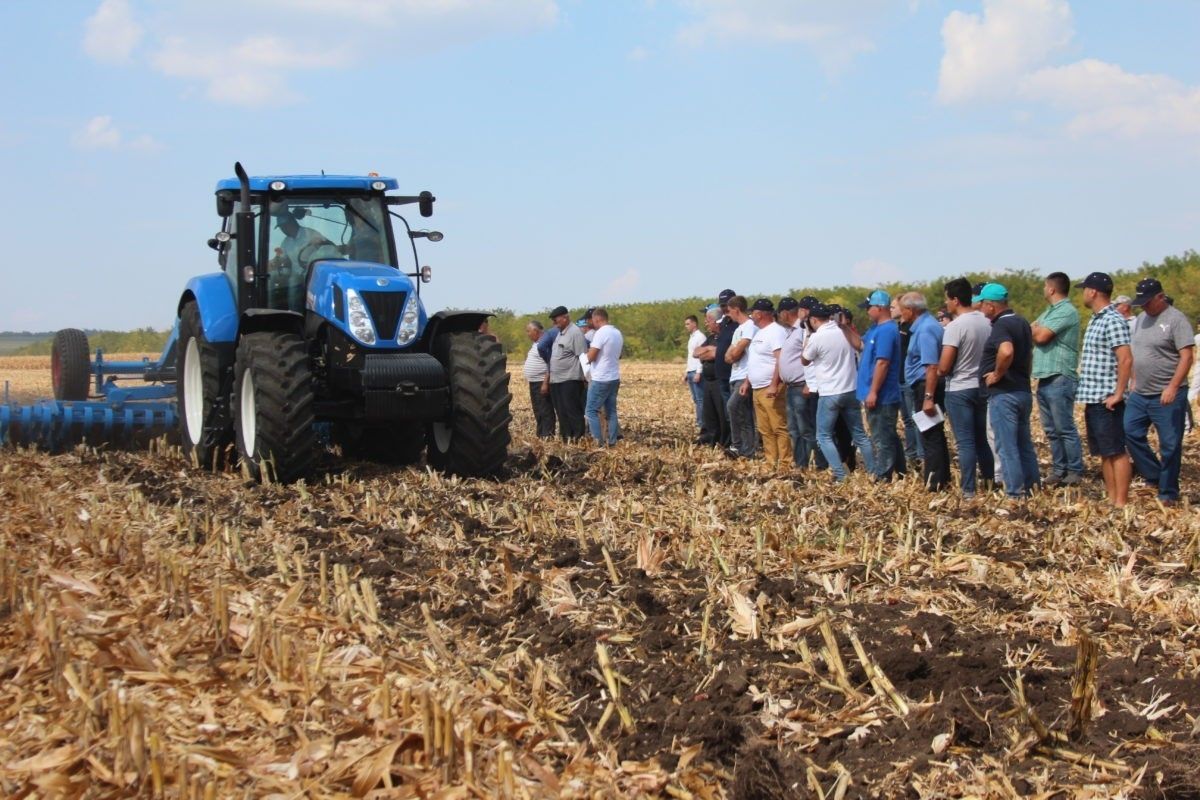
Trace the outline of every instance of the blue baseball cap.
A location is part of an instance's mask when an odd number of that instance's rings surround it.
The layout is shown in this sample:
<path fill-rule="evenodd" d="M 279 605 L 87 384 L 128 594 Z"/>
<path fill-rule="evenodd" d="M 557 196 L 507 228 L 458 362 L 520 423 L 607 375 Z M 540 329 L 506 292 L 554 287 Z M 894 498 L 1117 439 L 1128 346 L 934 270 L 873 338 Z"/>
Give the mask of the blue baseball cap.
<path fill-rule="evenodd" d="M 973 305 L 983 301 L 1000 302 L 1007 302 L 1009 297 L 1008 290 L 1002 285 L 994 282 L 985 284 L 973 298 Z"/>
<path fill-rule="evenodd" d="M 880 307 L 889 307 L 891 302 L 890 294 L 882 290 L 875 290 L 863 301 L 857 304 L 858 309 L 866 309 L 873 306 Z"/>

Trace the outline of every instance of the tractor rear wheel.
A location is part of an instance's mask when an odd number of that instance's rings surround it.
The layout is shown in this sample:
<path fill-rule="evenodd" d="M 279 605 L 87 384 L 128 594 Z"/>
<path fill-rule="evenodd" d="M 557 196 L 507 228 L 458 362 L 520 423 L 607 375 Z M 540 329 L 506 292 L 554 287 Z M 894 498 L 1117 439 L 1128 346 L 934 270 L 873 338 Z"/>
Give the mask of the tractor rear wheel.
<path fill-rule="evenodd" d="M 511 420 L 509 380 L 505 355 L 498 341 L 472 331 L 439 335 L 434 343 L 434 354 L 448 371 L 451 409 L 447 421 L 431 424 L 427 436 L 428 458 L 431 465 L 443 471 L 461 475 L 492 475 L 503 467 L 510 441 L 509 424 Z"/>
<path fill-rule="evenodd" d="M 228 404 L 228 387 L 229 355 L 223 348 L 212 345 L 206 340 L 197 304 L 191 301 L 182 308 L 179 319 L 176 364 L 176 381 L 180 436 L 185 457 L 194 458 L 200 469 L 222 468 L 228 461 L 233 434 Z"/>
<path fill-rule="evenodd" d="M 335 424 L 333 430 L 334 441 L 340 446 L 344 456 L 400 466 L 410 465 L 419 461 L 426 442 L 425 427 L 422 423 L 400 422 L 389 426 L 381 425 L 368 425 L 344 422 Z"/>
<path fill-rule="evenodd" d="M 253 477 L 264 481 L 291 482 L 305 475 L 310 469 L 315 457 L 316 437 L 313 408 L 314 393 L 307 346 L 303 339 L 295 334 L 275 332 L 245 334 L 238 346 L 235 365 L 234 406 L 235 429 L 239 455 Z"/>
<path fill-rule="evenodd" d="M 52 343 L 51 368 L 54 399 L 62 401 L 87 401 L 91 372 L 89 346 L 86 334 L 79 329 L 63 329 L 56 332 Z"/>

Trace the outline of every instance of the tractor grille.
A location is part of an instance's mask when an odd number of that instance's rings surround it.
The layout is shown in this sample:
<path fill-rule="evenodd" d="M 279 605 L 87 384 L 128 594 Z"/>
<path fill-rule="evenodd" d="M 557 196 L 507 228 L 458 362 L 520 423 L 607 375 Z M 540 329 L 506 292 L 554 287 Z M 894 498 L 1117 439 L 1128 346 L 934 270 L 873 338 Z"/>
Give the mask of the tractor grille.
<path fill-rule="evenodd" d="M 377 334 L 380 339 L 388 341 L 395 340 L 399 322 L 406 298 L 406 292 L 392 292 L 362 291 L 361 295 L 369 310 L 373 319 Z"/>

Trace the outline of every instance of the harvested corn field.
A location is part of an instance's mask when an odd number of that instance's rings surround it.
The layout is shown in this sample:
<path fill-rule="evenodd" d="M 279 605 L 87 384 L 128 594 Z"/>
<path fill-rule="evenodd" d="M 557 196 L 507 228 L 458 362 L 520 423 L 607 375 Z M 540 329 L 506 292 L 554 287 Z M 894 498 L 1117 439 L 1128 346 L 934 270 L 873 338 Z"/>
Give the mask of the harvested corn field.
<path fill-rule="evenodd" d="M 1140 495 L 1125 514 L 1105 510 L 1097 482 L 1037 496 L 1025 508 L 996 511 L 986 499 L 932 498 L 913 481 L 880 488 L 858 473 L 838 487 L 825 475 L 777 474 L 689 446 L 694 434 L 680 366 L 626 364 L 620 403 L 625 441 L 610 451 L 536 440 L 520 375 L 514 375 L 514 443 L 503 480 L 467 480 L 328 457 L 307 484 L 258 486 L 237 473 L 197 474 L 168 446 L 132 453 L 79 450 L 58 456 L 11 450 L 0 453 L 0 784 L 4 796 L 291 797 L 829 797 L 1200 796 L 1200 520 L 1187 503 L 1166 510 Z M 1183 485 L 1196 487 L 1195 439 L 1189 439 Z"/>

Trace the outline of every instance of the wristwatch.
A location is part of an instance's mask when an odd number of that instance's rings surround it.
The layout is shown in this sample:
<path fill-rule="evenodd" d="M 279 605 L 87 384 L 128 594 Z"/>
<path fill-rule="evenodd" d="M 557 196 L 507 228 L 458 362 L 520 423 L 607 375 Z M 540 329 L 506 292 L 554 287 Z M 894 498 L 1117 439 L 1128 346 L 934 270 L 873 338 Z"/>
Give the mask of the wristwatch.
<path fill-rule="evenodd" d="M 925 393 L 924 395 L 924 399 L 928 400 L 930 399 L 934 399 L 934 394 L 929 393 Z"/>

